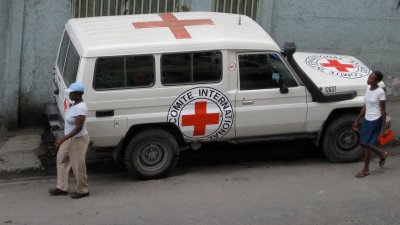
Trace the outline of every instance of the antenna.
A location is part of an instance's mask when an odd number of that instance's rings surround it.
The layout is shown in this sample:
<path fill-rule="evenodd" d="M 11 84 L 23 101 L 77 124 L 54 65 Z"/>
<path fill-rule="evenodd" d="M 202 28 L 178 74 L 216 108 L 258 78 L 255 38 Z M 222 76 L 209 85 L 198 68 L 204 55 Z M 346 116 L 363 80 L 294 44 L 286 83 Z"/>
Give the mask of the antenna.
<path fill-rule="evenodd" d="M 240 8 L 242 5 L 242 0 L 239 0 L 239 7 L 238 14 L 239 16 L 238 21 L 238 25 L 241 25 L 241 19 Z"/>

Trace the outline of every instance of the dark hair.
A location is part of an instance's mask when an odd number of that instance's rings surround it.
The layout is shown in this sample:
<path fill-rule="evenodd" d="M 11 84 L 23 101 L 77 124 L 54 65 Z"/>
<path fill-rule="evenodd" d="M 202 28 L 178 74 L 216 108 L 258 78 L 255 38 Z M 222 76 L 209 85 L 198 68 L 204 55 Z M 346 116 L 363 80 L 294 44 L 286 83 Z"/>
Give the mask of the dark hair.
<path fill-rule="evenodd" d="M 373 73 L 374 73 L 376 78 L 378 82 L 382 81 L 383 77 L 383 76 L 382 72 L 378 71 L 373 71 Z"/>
<path fill-rule="evenodd" d="M 78 95 L 78 96 L 82 96 L 84 93 L 85 92 L 81 92 L 75 91 L 70 93 L 74 93 Z"/>

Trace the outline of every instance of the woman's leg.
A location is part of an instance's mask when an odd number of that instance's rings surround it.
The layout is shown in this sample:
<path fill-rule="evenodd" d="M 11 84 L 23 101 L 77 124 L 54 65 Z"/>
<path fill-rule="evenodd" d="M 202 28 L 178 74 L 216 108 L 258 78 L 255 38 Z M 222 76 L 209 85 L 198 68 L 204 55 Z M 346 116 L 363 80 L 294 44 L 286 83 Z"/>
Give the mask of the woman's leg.
<path fill-rule="evenodd" d="M 362 147 L 364 151 L 364 166 L 362 170 L 356 174 L 357 179 L 358 178 L 362 178 L 369 175 L 370 174 L 369 171 L 370 155 L 371 151 L 369 147 L 367 146 L 362 146 Z"/>
<path fill-rule="evenodd" d="M 384 151 L 380 151 L 377 147 L 373 146 L 371 146 L 371 150 L 381 158 L 381 159 L 386 158 L 387 154 L 388 153 Z"/>
<path fill-rule="evenodd" d="M 77 184 L 76 192 L 81 193 L 88 193 L 89 191 L 87 182 L 86 163 L 85 158 L 86 160 L 86 153 L 89 142 L 89 136 L 87 135 L 83 135 L 85 136 L 71 138 L 73 139 L 72 144 L 70 151 L 70 155 L 72 168 Z"/>
<path fill-rule="evenodd" d="M 377 148 L 374 146 L 371 147 L 371 148 L 373 152 L 377 154 L 380 158 L 379 165 L 382 169 L 384 167 L 386 158 L 390 155 L 389 154 L 387 151 L 381 151 Z"/>
<path fill-rule="evenodd" d="M 387 152 L 381 151 L 376 147 L 375 146 L 376 143 L 379 136 L 381 132 L 382 126 L 382 122 L 380 117 L 376 122 L 374 129 L 369 142 L 370 147 L 373 152 L 377 154 L 380 158 L 381 159 L 385 159 L 387 156 Z"/>
<path fill-rule="evenodd" d="M 57 165 L 57 183 L 56 187 L 61 190 L 66 191 L 68 190 L 69 184 L 68 186 L 69 175 L 71 167 L 69 155 L 68 153 L 71 146 L 71 139 L 68 139 L 60 146 L 57 155 L 57 161 L 56 159 Z"/>
<path fill-rule="evenodd" d="M 362 172 L 369 172 L 369 168 L 370 158 L 371 148 L 369 147 L 364 147 L 364 166 Z"/>

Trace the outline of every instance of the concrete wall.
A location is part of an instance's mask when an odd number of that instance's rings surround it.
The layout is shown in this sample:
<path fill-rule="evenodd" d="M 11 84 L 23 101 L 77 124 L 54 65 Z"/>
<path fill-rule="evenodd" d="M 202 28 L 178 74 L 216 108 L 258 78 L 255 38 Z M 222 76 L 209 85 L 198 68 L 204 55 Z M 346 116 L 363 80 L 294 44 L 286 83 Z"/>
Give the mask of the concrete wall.
<path fill-rule="evenodd" d="M 8 23 L 8 2 L 6 1 L 0 1 L 0 59 L 5 59 L 5 52 L 7 36 L 7 32 L 6 28 Z M 4 69 L 5 65 L 5 60 L 0 60 L 0 128 L 0 133 L 4 131 L 6 126 L 4 124 L 6 121 L 6 114 L 5 109 L 2 103 L 3 103 L 3 99 L 5 95 L 4 91 L 4 87 L 1 84 L 3 84 L 4 83 L 5 73 Z"/>
<path fill-rule="evenodd" d="M 388 87 L 388 99 L 400 99 L 400 11 L 395 10 L 400 0 L 290 0 L 261 0 L 259 24 L 282 46 L 285 41 L 292 40 L 296 42 L 299 51 L 307 51 L 327 53 L 349 54 L 357 57 L 373 69 L 381 70 L 385 75 L 385 81 Z M 21 126 L 35 125 L 41 117 L 44 102 L 52 100 L 52 71 L 64 24 L 69 18 L 71 0 L 0 0 L 0 130 L 11 129 Z M 210 11 L 212 6 L 212 0 L 187 0 L 186 3 L 192 11 Z"/>
<path fill-rule="evenodd" d="M 1 0 L 0 3 L 0 66 L 2 75 L 0 79 L 0 106 L 0 131 L 11 130 L 21 126 L 25 126 L 36 125 L 40 119 L 43 111 L 43 103 L 51 100 L 52 96 L 51 80 L 52 80 L 51 74 L 55 59 L 59 41 L 62 34 L 63 26 L 68 19 L 70 14 L 70 0 Z"/>
<path fill-rule="evenodd" d="M 2 112 L 1 130 L 8 129 L 12 129 L 17 127 L 18 119 L 18 100 L 20 67 L 21 45 L 23 26 L 23 17 L 22 17 L 24 6 L 24 1 L 15 1 L 7 0 L 3 5 L 7 11 L 1 16 L 4 28 L 3 43 L 4 46 L 3 53 L 4 58 L 2 72 L 2 97 L 1 95 Z"/>
<path fill-rule="evenodd" d="M 66 0 L 27 0 L 25 5 L 24 16 L 24 31 L 22 48 L 23 52 L 21 59 L 21 78 L 19 94 L 19 123 L 25 125 L 36 124 L 43 112 L 43 103 L 52 100 L 52 69 L 54 66 L 58 48 L 64 26 L 70 15 L 70 1 Z"/>
<path fill-rule="evenodd" d="M 348 54 L 357 57 L 372 69 L 382 71 L 385 76 L 384 80 L 388 87 L 388 95 L 389 99 L 396 99 L 400 98 L 400 11 L 396 10 L 400 0 L 316 0 L 312 1 L 300 0 L 275 0 L 274 5 L 271 34 L 281 47 L 286 40 L 292 40 L 296 42 L 299 51 L 304 51 L 328 53 Z"/>

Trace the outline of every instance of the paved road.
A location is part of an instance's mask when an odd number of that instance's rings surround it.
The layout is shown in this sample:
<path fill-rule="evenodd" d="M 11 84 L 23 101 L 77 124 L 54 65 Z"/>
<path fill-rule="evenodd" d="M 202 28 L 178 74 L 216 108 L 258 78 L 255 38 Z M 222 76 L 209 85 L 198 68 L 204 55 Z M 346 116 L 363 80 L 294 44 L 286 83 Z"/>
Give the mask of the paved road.
<path fill-rule="evenodd" d="M 392 153 L 384 169 L 378 169 L 378 159 L 373 159 L 371 166 L 371 176 L 361 179 L 354 178 L 355 173 L 361 168 L 362 163 L 338 164 L 329 163 L 321 154 L 306 143 L 293 142 L 270 145 L 243 145 L 227 150 L 233 146 L 211 146 L 209 150 L 183 154 L 178 168 L 166 179 L 143 181 L 132 180 L 124 171 L 114 167 L 109 163 L 90 165 L 89 179 L 91 191 L 90 197 L 77 200 L 71 199 L 67 196 L 54 197 L 47 195 L 47 189 L 53 186 L 55 176 L 27 177 L 0 181 L 0 224 L 127 224 L 169 224 L 173 225 L 208 224 L 338 224 L 400 224 L 400 147 L 390 148 Z"/>

